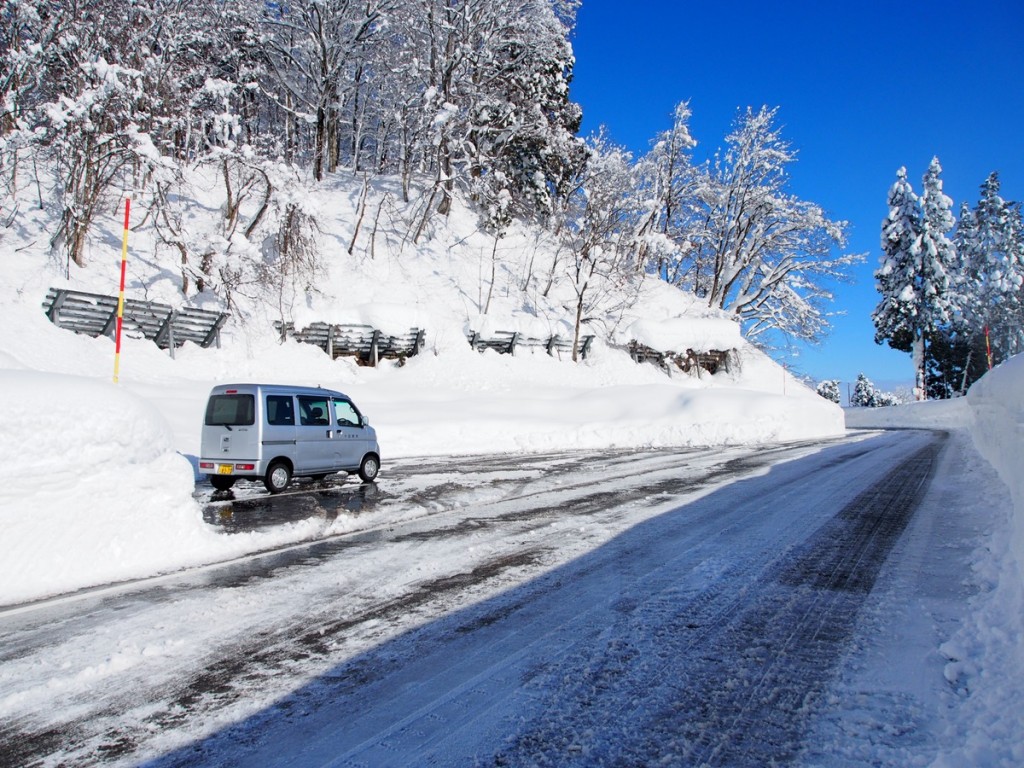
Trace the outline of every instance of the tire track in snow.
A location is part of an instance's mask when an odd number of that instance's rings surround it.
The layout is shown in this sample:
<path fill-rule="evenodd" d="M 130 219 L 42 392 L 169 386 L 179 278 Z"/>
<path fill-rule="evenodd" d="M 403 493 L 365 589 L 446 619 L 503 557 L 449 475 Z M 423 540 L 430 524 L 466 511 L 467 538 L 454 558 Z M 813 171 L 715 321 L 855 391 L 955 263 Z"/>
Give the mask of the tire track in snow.
<path fill-rule="evenodd" d="M 170 686 L 156 686 L 143 690 L 103 693 L 79 721 L 59 722 L 43 727 L 24 721 L 0 727 L 0 744 L 18 747 L 17 753 L 29 764 L 53 752 L 90 762 L 128 758 L 156 732 L 207 718 L 217 719 L 217 711 L 260 689 L 263 680 L 290 676 L 292 667 L 305 659 L 330 658 L 336 651 L 331 642 L 360 623 L 405 618 L 421 609 L 429 614 L 439 604 L 463 605 L 475 588 L 492 589 L 495 583 L 510 583 L 516 572 L 529 572 L 545 551 L 511 549 L 463 573 L 453 573 L 410 586 L 411 592 L 397 597 L 393 604 L 362 602 L 343 617 L 303 616 L 301 623 L 276 623 L 255 632 L 245 642 L 214 648 L 197 673 L 179 679 Z M 594 466 L 587 466 L 590 477 L 574 477 L 574 472 L 586 459 L 563 463 L 564 473 L 541 474 L 536 483 L 514 478 L 505 482 L 509 493 L 503 500 L 482 505 L 490 514 L 473 516 L 472 526 L 463 525 L 468 509 L 447 509 L 389 530 L 382 539 L 367 543 L 359 532 L 346 541 L 314 543 L 305 553 L 297 547 L 281 559 L 270 556 L 267 568 L 256 564 L 205 585 L 211 588 L 255 587 L 284 564 L 294 563 L 293 568 L 316 568 L 317 557 L 331 558 L 337 550 L 406 540 L 426 546 L 431 540 L 473 535 L 486 528 L 511 531 L 511 539 L 538 522 L 574 516 L 603 518 L 623 515 L 614 506 L 624 504 L 659 505 L 671 497 L 759 470 L 791 451 L 808 452 L 800 446 L 782 446 L 754 451 L 731 449 L 682 453 L 657 452 L 640 462 L 624 454 L 609 455 L 604 476 L 594 475 Z M 345 667 L 324 677 L 336 694 L 354 690 L 390 672 L 387 663 L 379 667 Z M 470 635 L 479 627 L 501 622 L 520 606 L 510 605 L 470 622 L 460 633 Z M 628 619 L 637 607 L 626 600 L 614 606 L 615 615 Z M 148 709 L 151 713 L 134 726 L 126 724 L 125 714 Z M 864 447 L 846 446 L 844 463 L 868 451 Z M 185 583 L 184 590 L 198 590 L 201 585 Z M 9 765 L 23 764 L 11 752 Z M 173 589 L 157 599 L 174 599 Z M 718 612 L 726 617 L 731 611 L 718 605 Z M 743 519 L 732 521 L 733 528 L 743 527 Z M 505 457 L 516 470 L 516 457 Z M 140 602 L 141 594 L 126 602 Z M 502 468 L 497 461 L 489 469 Z M 695 454 L 700 460 L 690 467 Z M 699 599 L 714 604 L 706 595 Z M 797 484 L 792 476 L 785 483 Z"/>
<path fill-rule="evenodd" d="M 894 467 L 885 477 L 854 499 L 801 546 L 756 575 L 746 589 L 736 594 L 703 593 L 695 600 L 673 603 L 680 596 L 670 589 L 630 617 L 630 628 L 609 632 L 604 649 L 594 659 L 580 659 L 581 681 L 561 692 L 556 701 L 506 749 L 495 755 L 493 765 L 590 765 L 760 766 L 786 764 L 798 756 L 805 723 L 827 684 L 845 643 L 854 629 L 858 611 L 895 542 L 909 522 L 942 446 L 936 439 Z M 657 634 L 658 660 L 641 660 L 629 636 L 646 625 Z"/>

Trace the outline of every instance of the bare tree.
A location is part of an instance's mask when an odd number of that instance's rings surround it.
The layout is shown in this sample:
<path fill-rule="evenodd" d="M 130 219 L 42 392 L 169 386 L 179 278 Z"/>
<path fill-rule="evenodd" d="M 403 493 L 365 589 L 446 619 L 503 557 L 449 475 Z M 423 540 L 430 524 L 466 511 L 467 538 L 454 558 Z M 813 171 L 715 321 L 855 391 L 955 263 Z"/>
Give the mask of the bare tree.
<path fill-rule="evenodd" d="M 786 191 L 788 180 L 786 168 L 797 156 L 775 125 L 776 109 L 763 108 L 756 113 L 748 109 L 726 141 L 728 145 L 724 155 L 718 156 L 697 188 L 689 236 L 690 248 L 683 256 L 690 270 L 677 270 L 685 286 L 703 298 L 710 307 L 728 310 L 744 323 L 748 337 L 772 330 L 801 339 L 818 340 L 828 326 L 822 303 L 831 297 L 825 281 L 846 279 L 848 266 L 863 260 L 863 255 L 833 254 L 833 249 L 845 247 L 847 223 L 830 220 L 818 205 L 800 200 Z"/>
<path fill-rule="evenodd" d="M 313 154 L 313 176 L 320 181 L 325 173 L 335 171 L 339 161 L 339 134 L 343 106 L 348 95 L 355 92 L 364 51 L 376 32 L 382 16 L 394 3 L 390 0 L 359 2 L 352 0 L 299 0 L 267 20 L 276 33 L 268 39 L 272 50 L 271 60 L 279 84 L 286 95 L 290 112 L 297 104 L 312 118 L 314 129 Z"/>
<path fill-rule="evenodd" d="M 598 136 L 591 143 L 588 159 L 579 166 L 574 177 L 575 185 L 564 199 L 562 235 L 569 257 L 565 272 L 574 297 L 573 307 L 574 325 L 573 361 L 577 359 L 584 324 L 599 322 L 607 315 L 622 310 L 622 304 L 634 301 L 644 273 L 636 267 L 636 226 L 639 213 L 629 192 L 634 183 L 630 154 L 620 147 L 610 145 L 603 136 Z"/>

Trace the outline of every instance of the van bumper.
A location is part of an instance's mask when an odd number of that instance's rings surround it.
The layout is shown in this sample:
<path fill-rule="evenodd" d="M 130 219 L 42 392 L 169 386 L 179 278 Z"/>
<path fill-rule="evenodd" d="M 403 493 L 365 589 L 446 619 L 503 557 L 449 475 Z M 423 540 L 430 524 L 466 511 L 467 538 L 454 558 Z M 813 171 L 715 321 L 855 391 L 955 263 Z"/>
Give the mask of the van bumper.
<path fill-rule="evenodd" d="M 199 472 L 205 474 L 238 477 L 262 477 L 265 470 L 261 461 L 242 459 L 217 459 L 199 458 Z"/>

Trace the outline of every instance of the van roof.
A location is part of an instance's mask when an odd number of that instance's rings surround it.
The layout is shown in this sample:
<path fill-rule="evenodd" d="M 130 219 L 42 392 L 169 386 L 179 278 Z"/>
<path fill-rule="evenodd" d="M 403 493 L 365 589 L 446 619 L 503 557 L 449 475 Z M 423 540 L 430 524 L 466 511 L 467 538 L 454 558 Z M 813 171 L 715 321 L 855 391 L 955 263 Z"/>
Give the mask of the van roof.
<path fill-rule="evenodd" d="M 335 396 L 348 399 L 347 395 L 339 391 L 325 388 L 320 386 L 315 387 L 295 385 L 244 383 L 215 385 L 212 389 L 210 395 L 232 394 L 236 393 L 247 394 L 282 394 L 324 396 Z"/>

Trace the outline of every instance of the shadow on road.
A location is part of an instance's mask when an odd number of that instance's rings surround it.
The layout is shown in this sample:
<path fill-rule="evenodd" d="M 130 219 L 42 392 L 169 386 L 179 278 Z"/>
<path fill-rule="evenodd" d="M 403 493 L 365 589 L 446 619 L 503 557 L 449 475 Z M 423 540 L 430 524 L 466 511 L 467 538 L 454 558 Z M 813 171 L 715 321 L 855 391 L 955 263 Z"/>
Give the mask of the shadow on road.
<path fill-rule="evenodd" d="M 910 520 L 943 443 L 936 437 L 921 436 L 917 447 L 868 490 L 836 507 L 807 511 L 802 545 L 780 552 L 769 536 L 772 505 L 790 503 L 793 484 L 804 483 L 834 497 L 842 476 L 865 451 L 844 445 L 826 450 L 808 466 L 804 460 L 774 466 L 767 475 L 728 485 L 700 500 L 637 525 L 593 552 L 491 599 L 440 618 L 343 663 L 246 720 L 146 764 L 151 768 L 206 765 L 340 764 L 397 765 L 550 765 L 638 764 L 759 766 L 793 759 L 799 752 L 803 730 L 856 624 L 857 615 L 893 545 Z M 154 731 L 192 708 L 215 712 L 222 697 L 243 698 L 246 665 L 281 665 L 297 654 L 326 656 L 355 620 L 315 625 L 274 649 L 257 647 L 206 670 L 166 710 L 151 719 Z M 389 622 L 455 596 L 467 587 L 531 564 L 532 553 L 525 551 L 481 564 L 471 572 L 431 582 L 357 620 Z M 763 549 L 713 568 L 711 554 L 762 523 L 766 525 Z M 693 551 L 693 533 L 716 521 L 719 540 Z"/>

